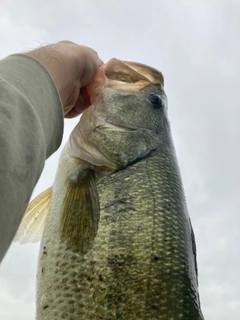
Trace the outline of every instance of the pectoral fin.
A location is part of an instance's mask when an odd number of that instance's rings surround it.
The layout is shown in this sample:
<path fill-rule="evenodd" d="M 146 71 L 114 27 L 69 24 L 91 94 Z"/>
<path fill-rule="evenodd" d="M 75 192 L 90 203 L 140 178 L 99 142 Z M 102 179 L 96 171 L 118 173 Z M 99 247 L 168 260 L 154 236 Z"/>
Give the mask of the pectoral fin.
<path fill-rule="evenodd" d="M 38 242 L 41 238 L 43 231 L 47 214 L 48 212 L 50 202 L 52 193 L 52 188 L 49 188 L 43 192 L 38 196 L 29 204 L 14 239 L 14 242 L 19 242 L 22 244 L 34 242 Z"/>
<path fill-rule="evenodd" d="M 66 191 L 66 195 L 63 203 L 63 207 L 60 218 L 60 234 L 61 238 L 67 245 L 70 248 L 75 252 L 79 252 L 84 254 L 91 248 L 98 229 L 98 224 L 100 212 L 97 190 L 94 178 L 89 170 L 85 170 L 80 173 L 78 177 L 74 177 L 70 178 Z"/>

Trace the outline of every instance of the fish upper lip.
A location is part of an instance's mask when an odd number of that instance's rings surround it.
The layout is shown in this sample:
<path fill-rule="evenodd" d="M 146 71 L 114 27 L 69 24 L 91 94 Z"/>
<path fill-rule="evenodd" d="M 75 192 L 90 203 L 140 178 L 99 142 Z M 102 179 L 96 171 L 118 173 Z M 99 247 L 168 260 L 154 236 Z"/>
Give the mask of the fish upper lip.
<path fill-rule="evenodd" d="M 160 83 L 163 87 L 164 85 L 164 78 L 162 72 L 154 68 L 148 66 L 141 63 L 128 61 L 120 60 L 122 63 L 138 73 L 144 76 L 149 82 L 153 84 L 156 83 Z"/>

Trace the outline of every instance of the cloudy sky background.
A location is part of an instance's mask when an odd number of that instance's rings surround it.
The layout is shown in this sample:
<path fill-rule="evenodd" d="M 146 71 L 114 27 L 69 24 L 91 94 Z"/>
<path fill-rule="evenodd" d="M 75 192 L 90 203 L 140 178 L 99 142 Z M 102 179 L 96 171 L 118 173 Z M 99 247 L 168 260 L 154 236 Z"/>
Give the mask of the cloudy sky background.
<path fill-rule="evenodd" d="M 11 1 L 1 0 L 0 7 L 0 59 L 10 54 L 29 50 L 42 45 L 66 39 L 92 47 L 96 50 L 103 61 L 107 61 L 112 57 L 144 63 L 162 71 L 165 78 L 165 88 L 169 102 L 169 115 L 190 213 L 197 243 L 200 295 L 205 320 L 240 320 L 240 314 L 240 179 L 240 154 L 239 150 L 240 130 L 240 0 L 164 0 L 150 1 L 70 0 L 66 1 L 26 0 Z M 25 245 L 13 244 L 0 267 L 0 318 L 6 320 L 33 320 L 35 316 L 35 286 L 38 251 L 38 244 Z M 57 168 L 59 151 L 46 162 L 45 169 L 33 194 L 33 198 L 51 185 Z M 64 141 L 66 141 L 77 120 L 66 120 Z"/>

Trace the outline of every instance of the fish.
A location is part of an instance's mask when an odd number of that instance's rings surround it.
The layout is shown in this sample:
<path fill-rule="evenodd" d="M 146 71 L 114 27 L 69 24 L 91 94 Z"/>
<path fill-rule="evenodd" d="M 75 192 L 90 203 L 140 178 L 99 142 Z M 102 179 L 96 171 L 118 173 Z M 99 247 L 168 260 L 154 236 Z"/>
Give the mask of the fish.
<path fill-rule="evenodd" d="M 101 66 L 95 80 L 85 88 L 92 105 L 85 110 L 62 152 L 53 186 L 41 194 L 29 205 L 15 239 L 21 243 L 35 242 L 41 239 L 37 276 L 36 320 L 57 320 L 61 319 L 74 320 L 116 320 L 134 319 L 143 320 L 204 320 L 201 308 L 198 287 L 198 276 L 195 238 L 187 207 L 182 181 L 172 137 L 168 113 L 167 97 L 164 90 L 164 80 L 161 72 L 149 66 L 135 62 L 128 62 L 113 58 Z"/>

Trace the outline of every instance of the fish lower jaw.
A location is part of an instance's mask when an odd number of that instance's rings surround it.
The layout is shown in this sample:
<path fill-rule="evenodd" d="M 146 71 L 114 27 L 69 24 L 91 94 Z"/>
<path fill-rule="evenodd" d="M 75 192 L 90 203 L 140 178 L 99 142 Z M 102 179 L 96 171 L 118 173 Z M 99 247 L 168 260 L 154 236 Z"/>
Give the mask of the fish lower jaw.
<path fill-rule="evenodd" d="M 95 128 L 98 129 L 103 128 L 108 129 L 114 131 L 119 131 L 123 132 L 136 131 L 137 129 L 136 127 L 132 127 L 128 125 L 120 124 L 115 124 L 107 122 L 105 124 L 101 125 Z"/>

